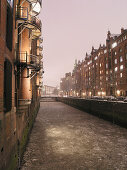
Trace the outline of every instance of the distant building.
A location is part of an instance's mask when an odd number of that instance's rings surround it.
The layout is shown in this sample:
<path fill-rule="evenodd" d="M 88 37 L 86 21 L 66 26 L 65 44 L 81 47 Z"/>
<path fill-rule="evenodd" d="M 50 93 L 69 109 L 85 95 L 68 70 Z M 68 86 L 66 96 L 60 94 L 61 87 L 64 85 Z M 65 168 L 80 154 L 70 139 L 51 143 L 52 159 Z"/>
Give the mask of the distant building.
<path fill-rule="evenodd" d="M 49 96 L 58 95 L 59 93 L 59 89 L 56 87 L 45 85 L 44 84 L 42 92 L 42 96 Z"/>
<path fill-rule="evenodd" d="M 74 69 L 70 78 L 71 80 L 71 77 L 73 81 L 72 92 L 73 96 L 85 97 L 98 96 L 111 96 L 109 95 L 118 96 L 127 96 L 127 29 L 122 28 L 120 34 L 111 34 L 109 30 L 108 32 L 106 41 L 106 45 L 100 45 L 98 49 L 95 49 L 93 46 L 90 54 L 86 54 L 84 60 L 75 63 Z M 65 76 L 65 77 L 61 79 L 60 85 L 64 95 L 66 94 L 70 96 L 70 93 L 68 93 L 69 86 L 68 81 L 66 75 Z M 65 85 L 66 83 L 66 87 L 65 89 Z"/>

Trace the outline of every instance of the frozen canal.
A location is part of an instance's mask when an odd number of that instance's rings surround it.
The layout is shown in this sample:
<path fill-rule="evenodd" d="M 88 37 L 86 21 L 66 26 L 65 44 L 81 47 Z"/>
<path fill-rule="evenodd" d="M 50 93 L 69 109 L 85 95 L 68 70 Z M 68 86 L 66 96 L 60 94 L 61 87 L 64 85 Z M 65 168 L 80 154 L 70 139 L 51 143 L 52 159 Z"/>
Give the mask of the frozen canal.
<path fill-rule="evenodd" d="M 22 164 L 22 170 L 127 170 L 127 130 L 111 123 L 98 118 L 59 102 L 41 102 L 41 106 L 32 131 L 28 145 L 25 152 Z"/>

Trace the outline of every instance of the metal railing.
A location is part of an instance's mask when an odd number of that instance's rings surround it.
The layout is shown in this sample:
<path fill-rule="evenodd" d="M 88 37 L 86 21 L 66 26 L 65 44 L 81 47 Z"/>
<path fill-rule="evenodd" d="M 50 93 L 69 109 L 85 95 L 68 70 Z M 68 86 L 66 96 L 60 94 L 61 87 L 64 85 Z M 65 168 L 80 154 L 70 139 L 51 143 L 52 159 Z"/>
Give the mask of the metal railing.
<path fill-rule="evenodd" d="M 29 1 L 31 3 L 35 3 L 39 2 L 41 7 L 42 5 L 42 0 L 26 0 Z"/>
<path fill-rule="evenodd" d="M 41 32 L 41 27 L 42 25 L 41 20 L 36 17 L 29 14 L 28 13 L 28 8 L 26 7 L 17 7 L 16 10 L 17 8 L 16 15 L 16 19 L 19 20 L 23 20 L 24 21 L 23 25 L 24 24 L 28 26 L 29 24 L 34 26 L 40 30 Z"/>
<path fill-rule="evenodd" d="M 17 21 L 18 19 L 26 21 L 27 19 L 28 21 L 28 8 L 26 7 L 17 7 L 16 13 L 16 17 Z"/>
<path fill-rule="evenodd" d="M 32 16 L 30 18 L 30 22 L 31 24 L 37 26 L 41 31 L 41 27 L 42 25 L 41 20 L 34 16 L 29 15 Z"/>
<path fill-rule="evenodd" d="M 20 52 L 17 52 L 16 55 L 16 61 L 19 63 L 26 63 L 27 65 L 28 61 L 28 55 L 26 51 L 22 52 L 24 51 Z"/>
<path fill-rule="evenodd" d="M 43 46 L 41 45 L 37 45 L 37 47 L 41 52 L 43 50 Z"/>
<path fill-rule="evenodd" d="M 30 65 L 35 67 L 39 67 L 40 69 L 40 60 L 37 56 L 32 54 L 28 55 L 28 54 L 29 53 L 25 52 L 21 51 L 23 52 L 17 52 L 16 58 L 16 62 L 22 64 Z"/>

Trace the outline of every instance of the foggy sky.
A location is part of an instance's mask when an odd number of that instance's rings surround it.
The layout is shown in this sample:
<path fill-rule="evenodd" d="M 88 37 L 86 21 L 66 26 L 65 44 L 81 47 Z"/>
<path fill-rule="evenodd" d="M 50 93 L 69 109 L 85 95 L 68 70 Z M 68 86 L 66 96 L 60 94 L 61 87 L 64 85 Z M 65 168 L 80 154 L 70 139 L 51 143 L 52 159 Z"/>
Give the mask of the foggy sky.
<path fill-rule="evenodd" d="M 113 33 L 119 34 L 122 27 L 127 28 L 127 0 L 43 0 L 42 9 L 40 16 L 42 23 L 42 35 L 44 40 L 43 45 L 44 49 L 43 51 L 44 59 L 43 57 L 44 65 L 44 71 L 45 71 L 43 80 L 45 84 L 53 86 L 59 85 L 60 78 L 64 76 L 66 72 L 71 72 L 74 65 L 75 59 L 80 60 L 84 59 L 86 52 L 90 54 L 92 46 L 98 49 L 100 43 L 105 44 L 105 40 L 107 35 L 107 31 L 109 30 Z"/>

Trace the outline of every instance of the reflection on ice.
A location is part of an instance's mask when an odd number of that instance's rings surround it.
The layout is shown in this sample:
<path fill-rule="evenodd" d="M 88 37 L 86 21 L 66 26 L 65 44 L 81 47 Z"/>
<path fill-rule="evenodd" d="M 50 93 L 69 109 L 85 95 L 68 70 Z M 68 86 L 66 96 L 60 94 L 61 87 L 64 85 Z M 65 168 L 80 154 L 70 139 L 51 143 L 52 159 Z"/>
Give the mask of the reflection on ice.
<path fill-rule="evenodd" d="M 53 152 L 58 153 L 69 155 L 74 154 L 78 154 L 83 155 L 85 151 L 86 152 L 88 151 L 90 155 L 90 150 L 95 147 L 92 143 L 90 145 L 89 140 L 89 139 L 87 135 L 85 134 L 80 134 L 78 131 L 78 130 L 73 131 L 71 128 L 65 127 L 51 127 L 46 130 L 46 134 L 49 140 L 49 144 L 51 148 L 52 146 Z M 97 150 L 99 151 L 100 149 L 98 146 Z M 74 137 L 77 136 L 77 138 Z"/>

